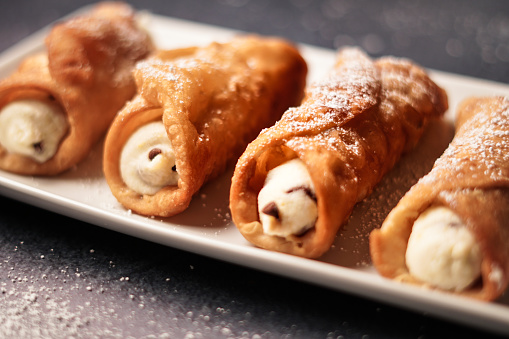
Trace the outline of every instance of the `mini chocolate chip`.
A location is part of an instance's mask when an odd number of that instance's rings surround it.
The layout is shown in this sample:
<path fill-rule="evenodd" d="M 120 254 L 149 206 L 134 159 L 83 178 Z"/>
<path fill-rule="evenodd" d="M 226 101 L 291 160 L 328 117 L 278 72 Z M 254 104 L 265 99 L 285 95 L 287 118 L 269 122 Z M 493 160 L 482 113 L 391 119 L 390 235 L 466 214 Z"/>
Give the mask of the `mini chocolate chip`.
<path fill-rule="evenodd" d="M 52 95 L 50 94 L 48 97 L 49 100 L 54 101 L 57 99 Z"/>
<path fill-rule="evenodd" d="M 32 144 L 32 145 L 34 149 L 37 153 L 42 153 L 43 151 L 43 141 L 38 142 Z"/>
<path fill-rule="evenodd" d="M 176 172 L 176 165 L 173 165 L 172 167 L 172 171 Z"/>
<path fill-rule="evenodd" d="M 262 213 L 266 214 L 275 218 L 279 221 L 280 221 L 280 217 L 278 208 L 275 202 L 270 202 L 262 209 Z"/>
<path fill-rule="evenodd" d="M 162 150 L 158 148 L 153 148 L 155 149 L 151 149 L 148 155 L 149 160 L 153 160 L 156 156 L 162 153 Z"/>
<path fill-rule="evenodd" d="M 299 186 L 290 189 L 285 192 L 287 193 L 291 193 L 296 191 L 303 190 L 306 195 L 311 199 L 316 202 L 317 200 L 316 196 L 309 187 L 305 186 Z"/>

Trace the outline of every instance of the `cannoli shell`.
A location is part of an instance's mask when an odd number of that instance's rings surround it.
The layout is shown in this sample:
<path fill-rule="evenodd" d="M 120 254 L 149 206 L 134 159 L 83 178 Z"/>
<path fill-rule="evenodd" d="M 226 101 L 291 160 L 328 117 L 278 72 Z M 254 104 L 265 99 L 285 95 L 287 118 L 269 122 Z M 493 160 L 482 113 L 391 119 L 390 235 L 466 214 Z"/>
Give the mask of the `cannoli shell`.
<path fill-rule="evenodd" d="M 337 61 L 329 77 L 308 87 L 302 106 L 289 109 L 274 126 L 260 134 L 248 147 L 237 163 L 232 181 L 230 197 L 230 207 L 234 223 L 245 238 L 255 245 L 263 248 L 311 258 L 319 257 L 329 249 L 339 228 L 348 218 L 355 204 L 369 194 L 382 177 L 395 163 L 403 152 L 416 144 L 430 120 L 440 117 L 447 108 L 447 98 L 445 92 L 432 82 L 423 69 L 406 60 L 387 57 L 373 61 L 359 48 L 345 48 L 338 53 Z M 316 191 L 318 216 L 315 226 L 304 234 L 281 237 L 264 234 L 258 215 L 257 198 L 269 170 L 292 158 L 300 158 L 308 169 Z"/>
<path fill-rule="evenodd" d="M 479 245 L 483 256 L 481 280 L 469 289 L 456 293 L 483 300 L 493 300 L 502 294 L 507 287 L 509 278 L 509 100 L 501 97 L 468 98 L 460 104 L 457 112 L 456 135 L 444 153 L 436 162 L 432 170 L 415 184 L 390 213 L 380 228 L 375 230 L 370 234 L 370 245 L 373 264 L 381 275 L 395 280 L 424 285 L 409 274 L 405 261 L 407 243 L 415 220 L 427 208 L 434 205 L 446 206 L 459 215 L 467 228 L 471 230 Z"/>
<path fill-rule="evenodd" d="M 136 62 L 148 56 L 153 49 L 152 41 L 146 32 L 137 27 L 132 8 L 124 3 L 102 3 L 87 14 L 56 25 L 50 32 L 46 39 L 46 51 L 26 58 L 14 73 L 0 83 L 0 108 L 17 99 L 35 99 L 58 105 L 63 109 L 67 118 L 69 128 L 54 156 L 42 164 L 25 156 L 9 153 L 0 144 L 0 169 L 26 175 L 54 175 L 69 169 L 85 158 L 94 144 L 104 135 L 115 115 L 136 92 L 136 87 L 131 72 Z"/>
<path fill-rule="evenodd" d="M 139 214 L 165 217 L 177 214 L 186 209 L 194 195 L 205 182 L 223 172 L 229 164 L 235 161 L 252 139 L 264 128 L 273 124 L 288 107 L 298 105 L 302 99 L 307 71 L 307 65 L 295 47 L 282 39 L 261 37 L 251 35 L 237 37 L 226 43 L 212 43 L 206 47 L 161 51 L 151 59 L 141 62 L 134 71 L 139 93 L 119 114 L 112 125 L 106 139 L 104 154 L 104 173 L 113 195 L 127 208 Z M 176 167 L 179 174 L 178 186 L 166 186 L 154 195 L 142 195 L 128 188 L 123 181 L 120 172 L 120 157 L 124 144 L 136 129 L 149 122 L 162 119 L 176 156 Z"/>

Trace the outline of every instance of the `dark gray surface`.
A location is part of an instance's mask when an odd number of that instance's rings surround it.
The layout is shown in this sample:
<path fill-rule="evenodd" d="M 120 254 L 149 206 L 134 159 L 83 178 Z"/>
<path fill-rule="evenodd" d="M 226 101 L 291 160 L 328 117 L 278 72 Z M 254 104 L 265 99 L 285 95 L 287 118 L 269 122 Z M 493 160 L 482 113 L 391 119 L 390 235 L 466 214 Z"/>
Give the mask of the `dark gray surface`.
<path fill-rule="evenodd" d="M 244 268 L 123 235 L 5 198 L 0 197 L 0 337 L 11 338 L 66 337 L 89 338 L 333 338 L 405 338 L 496 337 L 490 333 L 345 294 Z M 275 0 L 251 1 L 246 0 L 156 1 L 130 1 L 135 7 L 170 16 L 258 33 L 283 36 L 292 40 L 332 48 L 345 44 L 360 45 L 373 55 L 391 54 L 411 58 L 426 67 L 503 82 L 509 81 L 509 3 L 505 1 L 375 1 L 359 0 L 345 1 Z M 12 1 L 4 3 L 0 16 L 0 50 L 4 50 L 26 36 L 90 2 L 45 0 L 28 2 Z"/>

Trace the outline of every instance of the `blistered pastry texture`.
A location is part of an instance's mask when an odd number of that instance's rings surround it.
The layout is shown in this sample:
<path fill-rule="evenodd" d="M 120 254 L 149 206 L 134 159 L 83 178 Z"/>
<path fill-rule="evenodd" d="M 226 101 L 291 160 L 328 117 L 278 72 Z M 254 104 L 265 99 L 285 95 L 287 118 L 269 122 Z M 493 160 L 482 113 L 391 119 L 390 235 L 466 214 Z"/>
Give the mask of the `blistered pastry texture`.
<path fill-rule="evenodd" d="M 114 116 L 135 93 L 136 89 L 131 73 L 135 63 L 148 56 L 153 49 L 152 41 L 146 32 L 138 28 L 132 8 L 126 4 L 118 2 L 112 3 L 106 2 L 95 6 L 89 13 L 58 24 L 53 27 L 46 39 L 46 51 L 25 59 L 14 73 L 0 83 L 0 109 L 9 103 L 18 100 L 37 100 L 58 105 L 65 114 L 69 128 L 53 157 L 41 163 L 24 155 L 10 152 L 0 145 L 0 169 L 28 175 L 54 175 L 66 170 L 77 164 L 87 156 L 91 148 L 105 133 Z"/>
<path fill-rule="evenodd" d="M 472 287 L 456 293 L 484 300 L 493 300 L 502 294 L 507 287 L 509 280 L 509 173 L 509 100 L 501 97 L 488 97 L 486 98 L 470 98 L 463 101 L 457 110 L 456 134 L 453 140 L 442 156 L 436 162 L 432 170 L 415 185 L 411 189 L 391 212 L 379 230 L 373 231 L 370 237 L 370 246 L 374 265 L 382 275 L 397 280 L 422 285 L 421 281 L 410 275 L 405 264 L 405 253 L 413 223 L 424 210 L 431 206 L 445 206 L 455 212 L 474 236 L 480 248 L 482 259 L 480 281 Z"/>
<path fill-rule="evenodd" d="M 388 57 L 372 61 L 362 50 L 355 48 L 345 48 L 338 53 L 337 62 L 329 77 L 310 86 L 301 106 L 289 109 L 273 127 L 264 131 L 249 145 L 237 164 L 232 181 L 230 207 L 235 224 L 247 240 L 260 247 L 307 257 L 318 257 L 329 249 L 339 228 L 347 219 L 356 203 L 368 195 L 386 172 L 394 165 L 403 152 L 416 144 L 430 120 L 441 117 L 447 108 L 447 100 L 445 92 L 432 82 L 424 70 L 407 60 Z M 256 199 L 269 170 L 288 160 L 299 157 L 306 165 L 315 187 L 318 207 L 318 218 L 314 228 L 302 235 L 282 237 L 265 234 L 259 219 Z"/>
<path fill-rule="evenodd" d="M 187 208 L 193 196 L 205 182 L 223 172 L 228 164 L 236 160 L 247 144 L 264 128 L 273 124 L 288 107 L 296 105 L 301 101 L 307 72 L 307 65 L 296 48 L 284 40 L 273 38 L 254 36 L 238 36 L 227 43 L 213 43 L 205 47 L 160 51 L 154 57 L 139 63 L 134 72 L 139 94 L 119 113 L 107 135 L 104 156 L 104 173 L 113 194 L 127 208 L 139 214 L 158 216 L 170 216 L 181 212 Z M 119 157 L 126 141 L 136 128 L 148 122 L 157 120 L 162 121 L 175 154 L 176 168 L 179 175 L 177 186 L 166 186 L 153 195 L 140 194 L 128 188 L 120 176 Z"/>

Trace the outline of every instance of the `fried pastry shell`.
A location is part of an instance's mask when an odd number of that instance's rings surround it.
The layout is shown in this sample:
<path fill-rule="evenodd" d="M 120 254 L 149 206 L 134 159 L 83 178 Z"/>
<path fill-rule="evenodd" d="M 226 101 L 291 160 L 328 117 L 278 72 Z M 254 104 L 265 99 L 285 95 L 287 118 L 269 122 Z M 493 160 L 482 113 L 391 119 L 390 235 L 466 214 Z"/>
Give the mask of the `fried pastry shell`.
<path fill-rule="evenodd" d="M 505 291 L 509 283 L 509 141 L 509 99 L 501 97 L 473 97 L 464 100 L 458 108 L 456 126 L 457 131 L 453 140 L 442 156 L 437 160 L 432 170 L 412 187 L 390 213 L 380 228 L 373 231 L 370 236 L 370 250 L 374 265 L 381 275 L 399 281 L 425 286 L 422 282 L 411 276 L 405 264 L 405 254 L 413 223 L 424 210 L 431 206 L 445 206 L 455 212 L 463 221 L 466 227 L 471 231 L 480 247 L 483 259 L 481 266 L 481 280 L 469 288 L 455 293 L 482 300 L 494 300 Z"/>
<path fill-rule="evenodd" d="M 298 105 L 302 99 L 307 73 L 307 65 L 296 48 L 291 44 L 281 39 L 250 35 L 237 37 L 226 43 L 213 43 L 204 47 L 193 47 L 174 50 L 160 51 L 152 58 L 139 64 L 134 73 L 138 88 L 138 95 L 119 114 L 112 125 L 106 139 L 104 154 L 104 173 L 113 194 L 122 205 L 138 214 L 165 217 L 179 213 L 187 208 L 193 196 L 205 182 L 223 172 L 229 164 L 235 161 L 252 139 L 264 128 L 273 124 L 288 107 Z M 177 186 L 166 186 L 153 195 L 140 194 L 129 188 L 123 181 L 120 170 L 120 156 L 123 148 L 130 135 L 140 126 L 155 120 L 162 121 L 174 150 L 179 178 Z"/>
<path fill-rule="evenodd" d="M 58 24 L 51 30 L 45 41 L 46 51 L 26 58 L 14 73 L 0 83 L 0 108 L 15 100 L 33 99 L 59 106 L 64 111 L 68 124 L 68 130 L 61 142 L 55 155 L 47 161 L 40 163 L 28 157 L 14 153 L 10 153 L 0 145 L 0 169 L 24 175 L 56 175 L 74 166 L 85 158 L 94 144 L 104 135 L 116 113 L 135 94 L 136 88 L 131 72 L 136 62 L 148 56 L 153 49 L 152 42 L 148 34 L 137 26 L 133 9 L 128 4 L 104 2 L 97 5 L 89 13 Z"/>
<path fill-rule="evenodd" d="M 262 132 L 248 147 L 237 163 L 232 181 L 230 197 L 230 207 L 234 223 L 245 238 L 258 247 L 305 257 L 316 258 L 328 251 L 338 230 L 349 216 L 355 204 L 367 196 L 382 177 L 395 163 L 403 152 L 413 147 L 418 141 L 430 120 L 441 117 L 447 108 L 447 97 L 444 91 L 432 82 L 424 70 L 408 61 L 389 57 L 373 61 L 359 48 L 345 48 L 338 53 L 336 63 L 329 77 L 312 85 L 307 89 L 305 98 L 299 107 L 289 109 L 273 127 Z M 257 197 L 270 170 L 286 161 L 298 157 L 304 162 L 311 176 L 316 192 L 318 216 L 315 226 L 304 234 L 283 237 L 264 234 L 258 215 Z"/>

